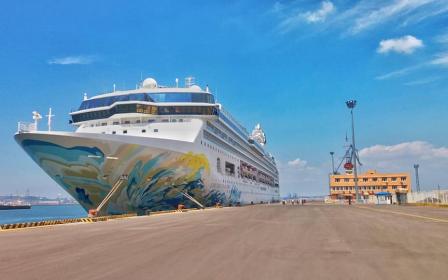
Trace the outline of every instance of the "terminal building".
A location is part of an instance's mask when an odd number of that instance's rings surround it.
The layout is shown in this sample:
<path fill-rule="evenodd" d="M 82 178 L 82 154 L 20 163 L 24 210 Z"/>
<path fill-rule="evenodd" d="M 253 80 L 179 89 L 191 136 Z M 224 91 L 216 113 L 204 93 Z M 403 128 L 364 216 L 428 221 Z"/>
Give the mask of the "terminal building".
<path fill-rule="evenodd" d="M 411 191 L 410 173 L 379 173 L 374 170 L 370 170 L 365 173 L 358 175 L 358 189 L 360 197 L 364 199 L 371 200 L 377 196 L 385 194 L 395 198 L 401 194 L 406 194 Z M 351 172 L 344 174 L 334 174 L 330 175 L 330 195 L 331 199 L 342 199 L 355 198 L 355 181 L 353 173 Z"/>

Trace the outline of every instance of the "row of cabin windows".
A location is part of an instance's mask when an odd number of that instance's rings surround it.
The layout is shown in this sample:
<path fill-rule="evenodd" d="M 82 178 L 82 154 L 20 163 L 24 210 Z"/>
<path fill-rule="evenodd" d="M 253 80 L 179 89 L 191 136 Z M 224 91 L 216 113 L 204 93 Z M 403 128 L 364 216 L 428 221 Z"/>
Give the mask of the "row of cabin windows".
<path fill-rule="evenodd" d="M 236 141 L 231 137 L 221 131 L 213 125 L 210 124 L 210 122 L 207 122 L 208 126 L 214 133 L 219 135 L 219 136 L 225 140 L 226 145 L 228 141 L 229 142 L 232 144 L 229 146 L 235 146 L 242 150 L 247 150 L 250 154 L 251 152 L 245 148 L 237 141 Z M 204 135 L 207 136 L 207 134 L 210 134 L 216 137 L 215 135 L 211 134 L 208 130 L 204 130 Z M 265 168 L 269 170 L 270 169 L 269 165 L 268 167 Z M 238 161 L 240 159 L 233 158 Z M 219 153 L 219 148 L 218 151 Z M 277 185 L 279 184 L 274 184 Z"/>
<path fill-rule="evenodd" d="M 371 181 L 375 182 L 381 179 L 381 181 L 386 182 L 388 181 L 388 177 L 374 177 L 372 178 L 359 178 L 358 181 L 367 182 Z M 354 181 L 354 178 L 343 178 L 343 181 L 346 182 Z M 391 181 L 395 182 L 399 178 L 395 177 L 391 177 L 390 180 Z M 402 182 L 406 181 L 406 177 L 400 177 L 400 179 Z M 336 177 L 335 182 L 341 182 L 341 178 L 337 178 Z"/>
<path fill-rule="evenodd" d="M 105 119 L 110 117 L 116 114 L 131 113 L 138 113 L 156 115 L 216 115 L 218 109 L 213 106 L 158 106 L 139 104 L 119 104 L 109 109 L 90 112 L 80 113 L 72 115 L 72 122 L 76 123 L 79 122 L 97 119 Z"/>
<path fill-rule="evenodd" d="M 128 132 L 128 130 L 123 130 L 122 132 L 123 134 L 127 134 Z M 142 133 L 146 133 L 147 131 L 146 129 L 142 129 L 141 132 Z M 153 132 L 158 132 L 158 129 L 153 129 Z M 112 134 L 116 134 L 116 131 L 112 131 Z"/>
<path fill-rule="evenodd" d="M 135 124 L 153 123 L 157 121 L 154 119 L 149 119 L 147 120 L 136 120 L 133 122 L 132 122 L 128 120 L 120 122 L 116 121 L 112 122 L 112 125 Z M 181 119 L 175 119 L 171 118 L 173 119 L 163 119 L 158 122 L 177 122 L 181 123 L 184 122 L 184 119 L 180 118 Z M 90 127 L 101 126 L 106 126 L 109 124 L 105 122 L 104 123 L 90 124 Z"/>
<path fill-rule="evenodd" d="M 358 188 L 361 190 L 386 190 L 389 188 L 385 186 L 363 186 Z M 354 187 L 344 186 L 346 187 L 332 187 L 331 189 L 334 191 L 353 190 L 355 190 L 355 188 Z M 399 187 L 397 186 L 391 186 L 392 189 L 395 190 Z M 404 188 L 408 187 L 405 185 L 403 186 L 399 186 L 403 188 Z"/>

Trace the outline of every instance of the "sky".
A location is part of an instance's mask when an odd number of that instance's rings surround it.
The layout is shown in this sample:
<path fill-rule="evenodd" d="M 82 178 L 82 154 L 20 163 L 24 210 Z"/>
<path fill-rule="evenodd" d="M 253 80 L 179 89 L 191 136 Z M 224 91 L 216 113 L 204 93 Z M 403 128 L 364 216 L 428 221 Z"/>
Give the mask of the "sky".
<path fill-rule="evenodd" d="M 78 108 L 85 91 L 89 96 L 113 90 L 113 83 L 119 89 L 135 88 L 141 77 L 154 77 L 160 84 L 174 85 L 175 79 L 193 75 L 201 86 L 208 84 L 220 103 L 250 130 L 259 122 L 265 131 L 268 141 L 267 148 L 276 158 L 280 173 L 281 194 L 296 193 L 303 195 L 322 195 L 328 192 L 328 173 L 332 171 L 329 152 L 334 151 L 337 163 L 343 155 L 346 135 L 350 133 L 350 114 L 344 103 L 351 98 L 358 101 L 355 111 L 356 140 L 362 164 L 361 172 L 374 169 L 380 172 L 395 171 L 413 172 L 413 163 L 419 163 L 422 189 L 434 189 L 438 184 L 448 188 L 448 133 L 446 126 L 448 119 L 448 2 L 444 0 L 341 1 L 268 1 L 264 0 L 228 1 L 24 1 L 4 1 L 0 10 L 0 95 L 2 99 L 0 144 L 0 194 L 22 194 L 28 189 L 33 195 L 68 196 L 21 149 L 13 139 L 19 121 L 31 121 L 31 112 L 37 110 L 44 115 L 51 106 L 55 115 L 53 126 L 55 130 L 72 130 L 68 123 L 70 110 Z"/>

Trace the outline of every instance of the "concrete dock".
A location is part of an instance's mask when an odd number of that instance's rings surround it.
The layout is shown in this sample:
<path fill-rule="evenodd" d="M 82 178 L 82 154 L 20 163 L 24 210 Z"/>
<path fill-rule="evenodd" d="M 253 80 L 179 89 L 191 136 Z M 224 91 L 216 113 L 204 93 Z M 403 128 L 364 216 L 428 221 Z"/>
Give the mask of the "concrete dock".
<path fill-rule="evenodd" d="M 72 224 L 49 227 L 6 231 L 0 232 L 0 279 L 258 279 L 448 279 L 448 209 L 402 206 L 384 206 L 292 205 L 260 205 L 255 206 L 228 208 L 131 218 L 100 223 Z"/>

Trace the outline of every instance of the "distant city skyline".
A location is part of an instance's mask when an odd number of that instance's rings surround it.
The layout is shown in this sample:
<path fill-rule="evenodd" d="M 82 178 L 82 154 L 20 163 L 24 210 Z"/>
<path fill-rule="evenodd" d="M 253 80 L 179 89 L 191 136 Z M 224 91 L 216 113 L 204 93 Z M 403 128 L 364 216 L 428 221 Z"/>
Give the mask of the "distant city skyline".
<path fill-rule="evenodd" d="M 356 139 L 362 164 L 360 173 L 374 168 L 380 172 L 409 172 L 414 181 L 413 164 L 419 163 L 420 182 L 422 190 L 448 186 L 448 149 L 446 125 L 448 118 L 448 2 L 440 0 L 390 1 L 249 1 L 197 1 L 186 3 L 175 1 L 134 1 L 125 3 L 117 1 L 78 1 L 74 2 L 30 1 L 3 3 L 0 13 L 0 63 L 0 93 L 2 97 L 0 161 L 1 174 L 0 195 L 23 193 L 29 188 L 31 194 L 54 197 L 63 191 L 21 149 L 13 140 L 18 121 L 31 121 L 31 112 L 37 110 L 44 116 L 52 106 L 54 130 L 71 130 L 68 112 L 78 107 L 85 92 L 89 96 L 117 89 L 135 88 L 141 77 L 153 77 L 161 84 L 175 84 L 175 79 L 193 75 L 201 86 L 208 85 L 219 101 L 250 131 L 260 122 L 267 136 L 267 150 L 275 155 L 280 171 L 281 194 L 323 195 L 328 193 L 328 175 L 331 171 L 330 151 L 334 151 L 336 163 L 343 155 L 346 134 L 350 135 L 350 116 L 345 104 L 345 100 L 356 99 L 358 103 L 355 110 Z M 45 119 L 40 122 L 40 129 L 46 129 Z"/>

